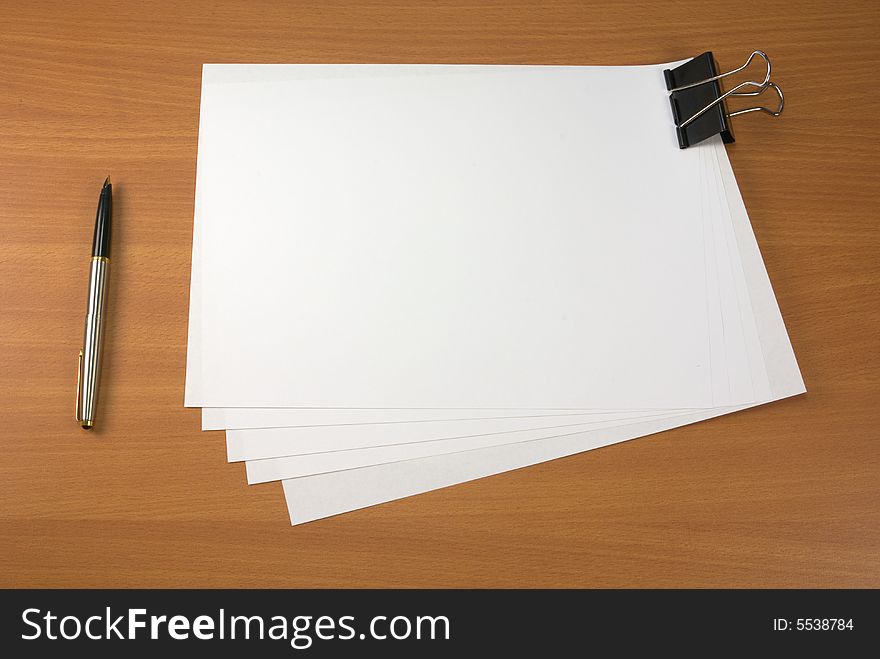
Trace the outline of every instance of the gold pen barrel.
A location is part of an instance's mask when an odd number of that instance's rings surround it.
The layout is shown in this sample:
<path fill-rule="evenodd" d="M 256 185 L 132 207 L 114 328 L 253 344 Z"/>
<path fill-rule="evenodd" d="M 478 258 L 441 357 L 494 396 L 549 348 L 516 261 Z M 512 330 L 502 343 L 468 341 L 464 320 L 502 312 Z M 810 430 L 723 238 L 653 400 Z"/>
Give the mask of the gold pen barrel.
<path fill-rule="evenodd" d="M 109 258 L 96 256 L 91 259 L 88 294 L 87 311 L 78 380 L 77 405 L 77 419 L 85 430 L 94 426 L 102 352 L 107 285 L 109 274 Z"/>

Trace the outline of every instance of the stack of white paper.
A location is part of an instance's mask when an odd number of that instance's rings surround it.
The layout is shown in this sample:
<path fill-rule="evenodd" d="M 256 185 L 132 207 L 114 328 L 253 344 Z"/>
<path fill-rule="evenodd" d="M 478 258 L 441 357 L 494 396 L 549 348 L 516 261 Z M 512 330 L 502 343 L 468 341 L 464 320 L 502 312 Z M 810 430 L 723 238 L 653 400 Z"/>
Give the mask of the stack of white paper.
<path fill-rule="evenodd" d="M 681 151 L 676 142 L 662 70 L 672 65 L 617 67 L 316 65 L 205 65 L 203 73 L 185 405 L 203 407 L 203 429 L 226 429 L 229 461 L 246 461 L 249 484 L 282 480 L 292 523 L 299 523 L 650 434 L 805 391 L 724 147 L 717 139 Z"/>

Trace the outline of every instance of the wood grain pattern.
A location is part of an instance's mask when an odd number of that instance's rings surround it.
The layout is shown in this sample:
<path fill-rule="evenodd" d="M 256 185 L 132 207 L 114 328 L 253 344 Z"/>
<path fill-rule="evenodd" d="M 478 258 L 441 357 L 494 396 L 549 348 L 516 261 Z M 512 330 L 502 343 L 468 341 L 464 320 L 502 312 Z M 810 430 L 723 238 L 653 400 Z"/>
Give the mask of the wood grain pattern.
<path fill-rule="evenodd" d="M 707 1 L 463 2 L 91 2 L 7 3 L 0 9 L 0 402 L 3 418 L 0 470 L 0 586 L 880 586 L 880 422 L 878 174 L 880 170 L 875 82 L 880 63 L 880 5 L 875 2 Z M 421 62 L 615 64 L 667 61 L 713 49 L 722 66 L 738 65 L 753 46 L 768 50 L 788 103 L 783 118 L 747 117 L 737 120 L 732 159 L 809 391 L 806 396 L 685 428 L 300 527 L 289 528 L 279 484 L 246 487 L 243 466 L 226 464 L 222 435 L 199 432 L 199 412 L 182 408 L 200 76 L 202 62 Z M 73 421 L 76 358 L 81 338 L 89 246 L 99 185 L 108 172 L 113 176 L 116 219 L 109 328 L 99 430 L 87 435 Z"/>

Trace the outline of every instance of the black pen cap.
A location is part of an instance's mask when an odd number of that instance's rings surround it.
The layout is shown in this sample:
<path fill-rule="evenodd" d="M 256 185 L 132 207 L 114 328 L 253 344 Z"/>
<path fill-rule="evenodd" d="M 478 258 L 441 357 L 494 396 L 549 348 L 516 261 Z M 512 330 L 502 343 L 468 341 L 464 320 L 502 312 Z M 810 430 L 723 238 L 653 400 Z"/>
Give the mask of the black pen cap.
<path fill-rule="evenodd" d="M 112 186 L 108 176 L 103 185 L 100 195 L 97 211 L 95 228 L 92 251 L 92 256 L 110 258 L 111 230 L 112 200 Z"/>

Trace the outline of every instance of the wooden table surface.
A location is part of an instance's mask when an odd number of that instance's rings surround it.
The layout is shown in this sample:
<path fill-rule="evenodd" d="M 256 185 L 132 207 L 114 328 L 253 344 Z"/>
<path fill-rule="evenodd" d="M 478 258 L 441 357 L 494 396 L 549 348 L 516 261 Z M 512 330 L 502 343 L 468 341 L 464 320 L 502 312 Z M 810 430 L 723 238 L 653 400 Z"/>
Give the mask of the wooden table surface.
<path fill-rule="evenodd" d="M 880 586 L 880 350 L 877 75 L 880 70 L 880 3 L 868 2 L 607 2 L 359 2 L 6 2 L 0 11 L 0 398 L 2 418 L 0 465 L 0 586 L 238 587 L 361 586 L 610 586 L 787 587 Z M 756 115 L 738 119 L 731 157 L 809 392 L 804 396 L 647 438 L 298 527 L 290 527 L 279 483 L 246 487 L 243 465 L 226 465 L 223 434 L 199 432 L 199 411 L 182 407 L 201 63 L 206 62 L 310 62 L 628 64 L 670 61 L 713 49 L 721 67 L 733 68 L 758 46 L 774 57 L 774 78 L 786 92 L 787 108 L 779 120 Z M 100 425 L 89 435 L 73 419 L 77 356 L 81 341 L 89 250 L 99 185 L 109 172 L 114 180 L 114 258 Z"/>

